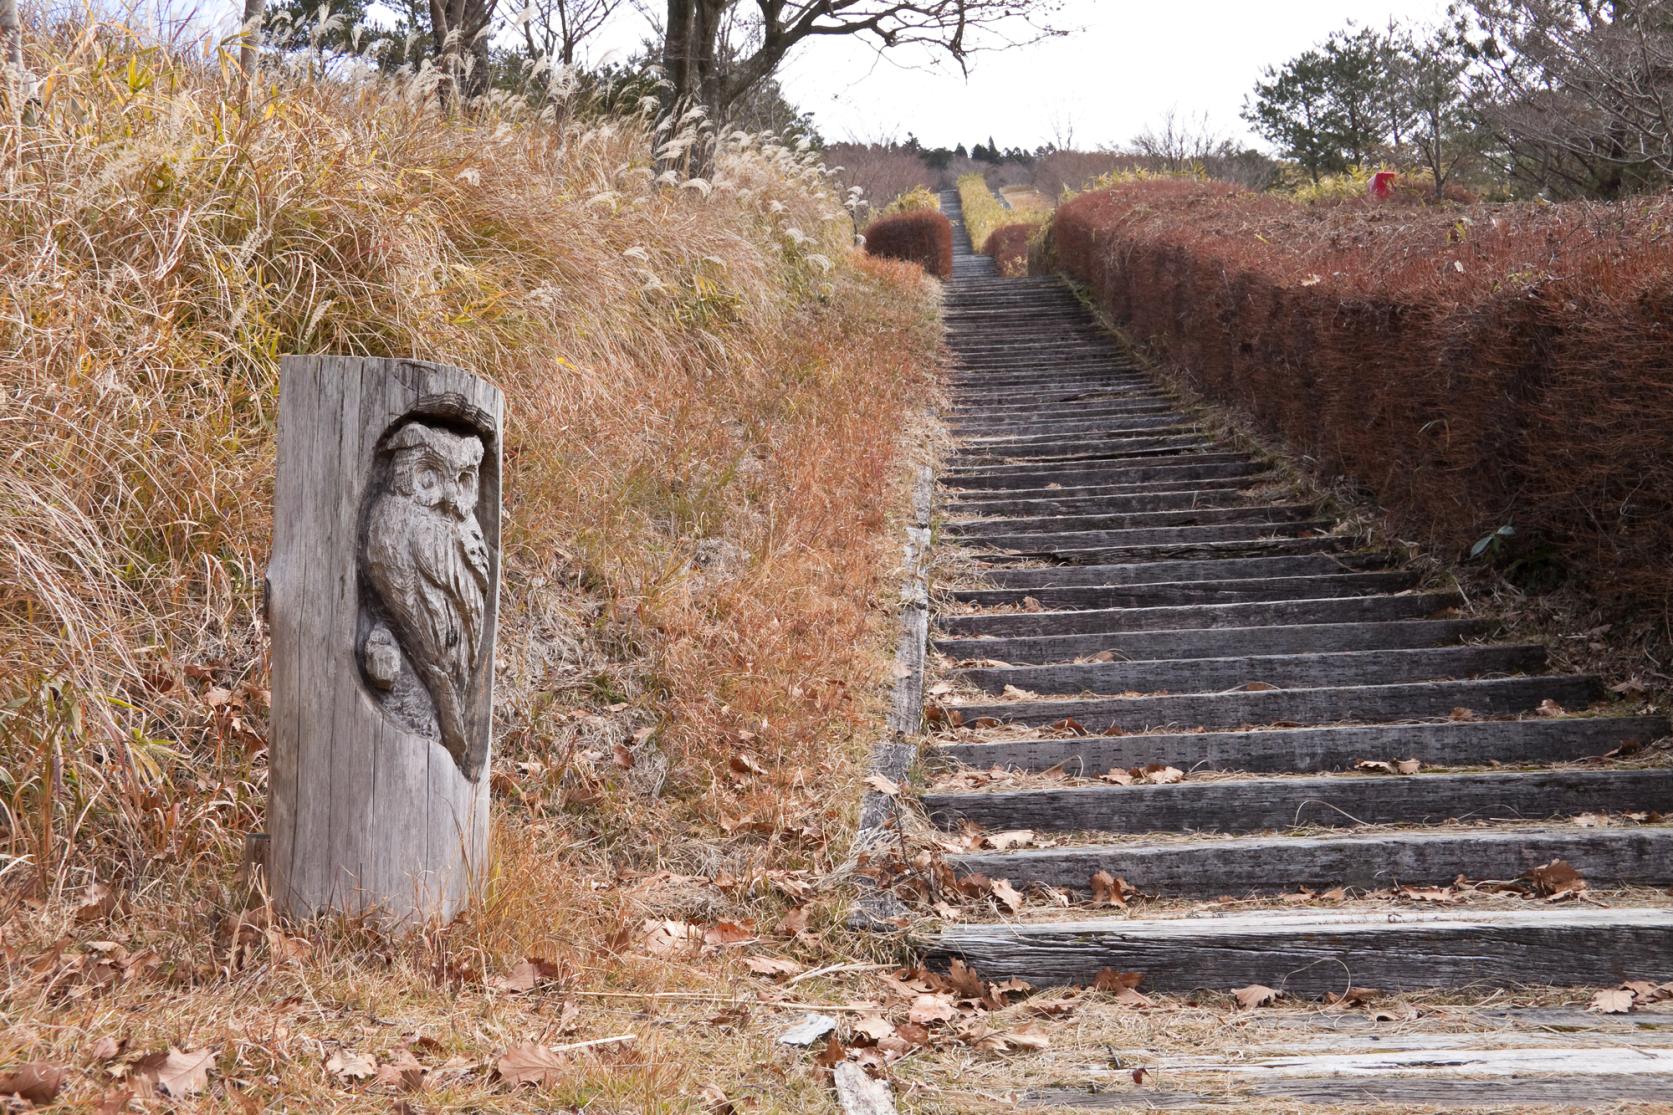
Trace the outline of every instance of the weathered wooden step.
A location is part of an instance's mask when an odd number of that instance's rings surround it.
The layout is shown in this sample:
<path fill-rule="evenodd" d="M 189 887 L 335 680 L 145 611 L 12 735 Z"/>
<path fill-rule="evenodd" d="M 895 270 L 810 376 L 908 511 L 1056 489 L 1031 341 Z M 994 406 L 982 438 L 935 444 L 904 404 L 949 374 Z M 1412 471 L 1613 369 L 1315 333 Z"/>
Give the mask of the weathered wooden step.
<path fill-rule="evenodd" d="M 1039 986 L 1088 983 L 1104 968 L 1144 973 L 1146 990 L 1232 989 L 1258 983 L 1309 996 L 1341 991 L 1348 985 L 1394 990 L 1466 986 L 1607 986 L 1629 979 L 1673 979 L 1673 919 L 1664 908 L 1598 908 L 1571 906 L 1482 911 L 1339 912 L 1281 911 L 1170 919 L 1106 918 L 1072 922 L 1000 925 L 974 924 L 948 927 L 923 941 L 930 962 L 942 965 L 956 956 L 992 980 L 1015 976 Z"/>
<path fill-rule="evenodd" d="M 1253 656 L 962 669 L 958 676 L 971 685 L 997 695 L 1010 686 L 1043 694 L 1214 693 L 1248 683 L 1291 688 L 1372 685 L 1486 675 L 1530 673 L 1544 668 L 1548 656 L 1541 645 L 1493 645 Z"/>
<path fill-rule="evenodd" d="M 1569 709 L 1583 708 L 1602 694 L 1597 678 L 1583 675 L 1446 681 L 1158 696 L 1111 697 L 983 703 L 959 702 L 951 705 L 967 722 L 987 719 L 1036 728 L 1072 719 L 1089 731 L 1142 731 L 1176 727 L 1219 729 L 1262 725 L 1385 722 L 1447 716 L 1460 709 L 1479 715 L 1510 715 L 1528 711 L 1549 700 Z"/>
<path fill-rule="evenodd" d="M 1186 770 L 1227 770 L 1305 773 L 1346 770 L 1362 759 L 1417 759 L 1427 766 L 1472 766 L 1499 763 L 1530 766 L 1600 757 L 1618 748 L 1645 745 L 1673 733 L 1665 716 L 1625 717 L 1573 717 L 1287 728 L 1232 732 L 1143 733 L 1122 735 L 956 742 L 943 744 L 935 750 L 943 758 L 973 768 L 1043 771 L 1062 766 L 1072 774 L 1100 775 L 1108 771 L 1160 763 Z"/>
<path fill-rule="evenodd" d="M 1069 611 L 937 616 L 937 623 L 946 634 L 1008 637 L 1199 629 L 1223 627 L 1260 627 L 1284 624 L 1330 624 L 1422 618 L 1458 605 L 1462 598 L 1455 592 L 1430 592 L 1388 596 L 1363 596 L 1260 602 L 1188 605 L 1172 607 L 1094 609 Z"/>
<path fill-rule="evenodd" d="M 1018 397 L 986 403 L 974 401 L 955 402 L 947 418 L 954 423 L 966 423 L 985 420 L 1018 421 L 1062 415 L 1096 414 L 1104 410 L 1118 412 L 1140 407 L 1165 407 L 1178 405 L 1172 397 L 1154 389 L 1121 386 L 1098 388 L 1074 393 L 1070 398 L 1052 399 L 1036 397 Z"/>
<path fill-rule="evenodd" d="M 1596 812 L 1662 811 L 1673 807 L 1673 769 L 1416 774 L 1409 776 L 1350 774 L 1280 778 L 1268 777 L 1132 786 L 1100 785 L 982 793 L 925 793 L 923 803 L 933 822 L 949 829 L 966 820 L 994 830 L 1102 831 L 1124 833 L 1195 832 L 1256 832 L 1294 827 L 1434 823 L 1450 820 L 1539 820 Z"/>
<path fill-rule="evenodd" d="M 969 555 L 973 560 L 990 566 L 1056 564 L 1063 566 L 1179 560 L 1209 560 L 1220 557 L 1240 557 L 1349 552 L 1358 548 L 1358 542 L 1345 536 L 1313 535 L 1302 537 L 1261 537 L 1215 541 L 1192 541 L 1168 544 L 1145 544 L 1047 550 L 976 551 Z"/>
<path fill-rule="evenodd" d="M 1391 559 L 1387 554 L 1374 553 L 1354 555 L 1300 555 L 1196 561 L 1180 561 L 1006 570 L 996 570 L 983 574 L 983 585 L 971 587 L 1024 589 L 1137 584 L 1182 581 L 1231 580 L 1261 577 L 1300 577 L 1363 572 L 1373 567 L 1388 565 Z"/>
<path fill-rule="evenodd" d="M 1055 499 L 1041 498 L 1023 500 L 949 501 L 944 511 L 953 519 L 950 526 L 963 526 L 984 521 L 1005 521 L 1055 516 L 1111 514 L 1125 512 L 1225 507 L 1247 505 L 1251 498 L 1248 490 L 1253 484 L 1231 480 L 1181 487 L 1170 490 L 1118 493 L 1095 496 L 1073 496 Z"/>
<path fill-rule="evenodd" d="M 1175 455 L 1172 459 L 1157 459 L 1155 454 L 1130 459 L 1046 467 L 1036 464 L 974 466 L 962 469 L 947 468 L 939 479 L 944 488 L 969 491 L 1061 490 L 1049 487 L 1130 485 L 1138 483 L 1196 481 L 1235 476 L 1240 477 L 1265 472 L 1268 468 L 1243 454 L 1220 452 Z"/>
<path fill-rule="evenodd" d="M 1085 422 L 1104 419 L 1178 412 L 1177 405 L 1162 397 L 1120 397 L 1099 401 L 1084 401 L 1047 407 L 1038 407 L 1020 412 L 1004 408 L 950 414 L 946 420 L 955 433 L 980 435 L 1001 431 L 1035 431 L 1045 428 L 1059 428 L 1062 422 Z"/>
<path fill-rule="evenodd" d="M 1155 436 L 1143 435 L 1055 439 L 1041 444 L 1009 444 L 986 448 L 980 445 L 965 445 L 951 456 L 952 468 L 978 466 L 988 462 L 1014 461 L 1038 467 L 1041 461 L 1072 463 L 1114 461 L 1136 456 L 1182 453 L 1207 449 L 1213 445 L 1202 433 L 1167 433 Z"/>
<path fill-rule="evenodd" d="M 1474 882 L 1519 880 L 1532 869 L 1556 859 L 1566 860 L 1594 887 L 1637 885 L 1658 886 L 1673 882 L 1673 825 L 1604 829 L 1557 825 L 1536 829 L 1488 830 L 1455 828 L 1324 837 L 1271 836 L 1071 846 L 949 856 L 946 862 L 958 872 L 1007 879 L 1014 885 L 1042 884 L 1077 893 L 1088 892 L 1092 875 L 1101 870 L 1125 880 L 1143 894 L 1165 898 L 1235 896 L 1344 886 L 1369 890 L 1450 884 L 1461 875 Z"/>
<path fill-rule="evenodd" d="M 1301 624 L 1240 628 L 1207 628 L 1011 638 L 937 638 L 933 644 L 937 652 L 955 661 L 997 661 L 1012 665 L 1040 665 L 1072 662 L 1108 653 L 1113 661 L 1214 658 L 1239 655 L 1261 655 L 1444 646 L 1493 631 L 1494 624 L 1480 619 L 1418 619 L 1365 623 Z"/>
<path fill-rule="evenodd" d="M 1285 1112 L 1316 1110 L 1332 1112 L 1372 1105 L 1397 1112 L 1481 1110 L 1527 1112 L 1546 1109 L 1567 1111 L 1662 1110 L 1659 1106 L 1673 1090 L 1673 1056 L 1610 1044 L 1541 1051 L 1536 1063 L 1505 1057 L 1499 1049 L 1487 1048 L 1444 1056 L 1431 1053 L 1355 1060 L 1322 1056 L 1297 1064 L 1293 1074 L 1275 1074 L 1275 1079 L 1214 1079 L 1211 1092 L 1169 1084 L 1139 1088 L 1130 1084 L 1131 1070 L 1095 1071 L 1096 1081 L 1077 1087 L 1064 1085 L 1024 1091 L 1018 1101 L 1027 1111 L 1171 1110 L 1239 1109 L 1269 1111 L 1277 1102 Z M 1261 1067 L 1239 1061 L 1244 1071 Z M 1177 1079 L 1175 1072 L 1165 1070 L 1167 1079 Z"/>
<path fill-rule="evenodd" d="M 1398 592 L 1415 586 L 1420 576 L 1413 570 L 1303 576 L 1161 582 L 1118 585 L 953 590 L 952 596 L 963 602 L 985 606 L 1015 605 L 1031 599 L 1048 609 L 1092 609 L 1118 607 L 1142 607 L 1320 598 Z"/>
<path fill-rule="evenodd" d="M 1253 509 L 1255 518 L 1232 517 L 1231 521 L 1178 526 L 1132 527 L 1098 530 L 1028 533 L 971 533 L 959 535 L 960 541 L 969 547 L 1036 555 L 1056 552 L 1137 546 L 1166 546 L 1213 542 L 1256 542 L 1276 538 L 1296 538 L 1325 535 L 1335 524 L 1329 519 L 1305 517 L 1314 510 L 1306 507 L 1278 506 Z M 1209 511 L 1199 513 L 1204 519 L 1225 514 Z"/>
<path fill-rule="evenodd" d="M 961 446 L 985 450 L 997 450 L 1017 446 L 1083 443 L 1093 439 L 1142 432 L 1153 433 L 1176 432 L 1195 429 L 1194 421 L 1169 410 L 1154 414 L 1121 415 L 1075 422 L 1044 423 L 1004 430 L 984 430 L 967 433 L 961 437 Z"/>
<path fill-rule="evenodd" d="M 1243 501 L 1235 501 L 1225 506 L 1191 506 L 1169 509 L 1114 511 L 1098 514 L 1029 516 L 950 521 L 944 525 L 945 532 L 962 540 L 985 540 L 992 546 L 994 539 L 1040 535 L 1060 536 L 1128 530 L 1140 527 L 1252 522 L 1291 522 L 1317 515 L 1316 508 L 1310 505 Z"/>

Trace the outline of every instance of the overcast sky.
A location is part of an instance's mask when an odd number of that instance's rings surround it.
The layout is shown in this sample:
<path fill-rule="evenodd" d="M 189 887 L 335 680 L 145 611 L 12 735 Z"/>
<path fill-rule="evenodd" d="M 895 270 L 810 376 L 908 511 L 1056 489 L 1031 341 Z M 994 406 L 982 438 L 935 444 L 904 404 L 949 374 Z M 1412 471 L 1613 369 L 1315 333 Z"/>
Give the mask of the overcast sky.
<path fill-rule="evenodd" d="M 902 140 L 913 133 L 927 146 L 973 144 L 992 136 L 1001 147 L 1031 148 L 1071 135 L 1078 148 L 1125 144 L 1172 108 L 1191 116 L 1204 112 L 1220 135 L 1255 143 L 1238 112 L 1264 67 L 1285 61 L 1349 21 L 1382 27 L 1392 17 L 1409 26 L 1430 26 L 1442 21 L 1447 0 L 1194 0 L 1182 3 L 1128 0 L 1065 0 L 1059 25 L 1075 29 L 1068 35 L 1008 51 L 977 56 L 967 81 L 954 66 L 922 68 L 922 55 L 879 56 L 856 38 L 832 37 L 802 44 L 779 73 L 785 93 L 799 108 L 813 112 L 820 132 L 829 141 Z M 626 56 L 644 42 L 649 26 L 636 16 L 625 16 L 583 51 L 593 62 Z M 242 7 L 234 0 L 207 0 L 224 12 Z M 500 0 L 504 10 L 522 8 L 521 0 Z"/>
<path fill-rule="evenodd" d="M 954 68 L 940 72 L 899 68 L 853 42 L 827 41 L 804 46 L 782 72 L 782 83 L 792 102 L 813 113 L 827 141 L 904 139 L 910 131 L 928 146 L 984 143 L 990 133 L 1000 146 L 1033 148 L 1071 126 L 1076 147 L 1124 144 L 1173 106 L 1187 113 L 1206 112 L 1221 133 L 1253 142 L 1238 112 L 1264 66 L 1282 62 L 1349 21 L 1384 26 L 1391 16 L 1406 24 L 1433 25 L 1444 16 L 1445 0 L 1280 0 L 1276 2 L 1204 0 L 1183 3 L 1119 0 L 1066 0 L 1064 22 L 1083 29 L 1065 37 L 977 59 L 968 82 Z"/>

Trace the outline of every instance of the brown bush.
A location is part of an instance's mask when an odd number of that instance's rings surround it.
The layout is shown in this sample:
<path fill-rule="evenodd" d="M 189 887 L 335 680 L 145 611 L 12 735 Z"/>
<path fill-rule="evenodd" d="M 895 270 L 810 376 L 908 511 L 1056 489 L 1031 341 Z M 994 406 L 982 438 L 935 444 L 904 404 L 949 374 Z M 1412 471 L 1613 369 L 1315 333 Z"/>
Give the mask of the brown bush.
<path fill-rule="evenodd" d="M 1312 208 L 1214 183 L 1148 180 L 1082 196 L 1061 207 L 1051 234 L 1056 264 L 1088 284 L 1117 322 L 1158 349 L 1204 394 L 1235 404 L 1331 472 L 1356 478 L 1389 510 L 1398 527 L 1460 551 L 1505 524 L 1515 525 L 1515 550 L 1565 572 L 1603 598 L 1673 611 L 1673 359 L 1667 323 L 1673 307 L 1673 246 L 1662 232 L 1673 218 L 1673 200 L 1427 209 L 1359 202 Z"/>
<path fill-rule="evenodd" d="M 1040 225 L 1029 222 L 1016 222 L 998 227 L 989 234 L 984 249 L 985 253 L 994 259 L 996 267 L 1000 274 L 1009 277 L 1018 277 L 1028 274 L 1030 239 Z"/>
<path fill-rule="evenodd" d="M 901 260 L 917 263 L 928 273 L 942 279 L 950 278 L 952 273 L 952 235 L 949 220 L 938 211 L 916 210 L 880 219 L 871 223 L 864 231 L 867 254 L 881 258 Z"/>

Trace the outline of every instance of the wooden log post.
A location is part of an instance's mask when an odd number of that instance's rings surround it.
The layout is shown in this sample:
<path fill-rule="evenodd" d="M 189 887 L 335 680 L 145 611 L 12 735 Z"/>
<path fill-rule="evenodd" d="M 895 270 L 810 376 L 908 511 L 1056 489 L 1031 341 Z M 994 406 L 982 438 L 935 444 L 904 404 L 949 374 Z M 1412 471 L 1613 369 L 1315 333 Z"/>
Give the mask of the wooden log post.
<path fill-rule="evenodd" d="M 272 642 L 272 712 L 268 876 L 277 910 L 296 918 L 335 911 L 405 925 L 452 918 L 476 893 L 486 867 L 493 663 L 499 575 L 500 488 L 503 400 L 498 388 L 457 368 L 408 360 L 317 356 L 286 358 L 282 364 L 273 552 L 268 574 L 268 611 Z"/>

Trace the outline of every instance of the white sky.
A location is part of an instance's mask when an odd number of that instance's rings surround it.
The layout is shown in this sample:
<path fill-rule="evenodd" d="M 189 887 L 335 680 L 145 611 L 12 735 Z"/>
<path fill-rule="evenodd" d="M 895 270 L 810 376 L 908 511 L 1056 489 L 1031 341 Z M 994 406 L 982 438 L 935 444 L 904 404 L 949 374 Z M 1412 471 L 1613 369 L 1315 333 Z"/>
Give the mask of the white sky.
<path fill-rule="evenodd" d="M 1077 148 L 1123 145 L 1173 107 L 1190 117 L 1204 112 L 1217 133 L 1248 143 L 1258 142 L 1238 116 L 1242 105 L 1264 67 L 1281 63 L 1350 21 L 1383 26 L 1391 17 L 1415 27 L 1440 23 L 1447 0 L 1191 0 L 1185 3 L 1150 0 L 1066 0 L 1059 25 L 1076 29 L 1065 37 L 976 58 L 968 81 L 949 63 L 937 69 L 915 68 L 922 55 L 881 57 L 856 39 L 835 36 L 802 44 L 778 75 L 787 97 L 800 108 L 813 112 L 819 131 L 829 141 L 888 141 L 914 134 L 927 146 L 985 143 L 990 134 L 1001 147 L 1033 148 L 1071 132 Z M 632 52 L 645 38 L 647 27 L 636 15 L 617 21 L 583 51 L 593 61 Z M 234 0 L 208 0 L 213 7 L 231 8 Z M 500 0 L 504 9 L 521 8 L 521 0 Z"/>
<path fill-rule="evenodd" d="M 1124 144 L 1173 106 L 1192 115 L 1204 111 L 1220 134 L 1254 143 L 1238 112 L 1264 67 L 1284 62 L 1352 19 L 1363 25 L 1385 25 L 1391 16 L 1409 25 L 1428 26 L 1441 22 L 1446 0 L 1193 0 L 1183 3 L 1123 0 L 1066 0 L 1063 24 L 1084 28 L 1066 37 L 977 58 L 968 82 L 954 68 L 939 73 L 898 68 L 853 42 L 826 41 L 803 47 L 784 68 L 780 80 L 791 101 L 811 112 L 827 141 L 904 139 L 911 131 L 927 146 L 985 143 L 990 133 L 1000 146 L 1031 148 L 1054 138 L 1054 131 L 1070 125 L 1077 148 Z"/>

